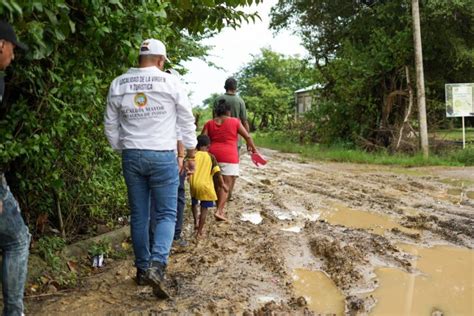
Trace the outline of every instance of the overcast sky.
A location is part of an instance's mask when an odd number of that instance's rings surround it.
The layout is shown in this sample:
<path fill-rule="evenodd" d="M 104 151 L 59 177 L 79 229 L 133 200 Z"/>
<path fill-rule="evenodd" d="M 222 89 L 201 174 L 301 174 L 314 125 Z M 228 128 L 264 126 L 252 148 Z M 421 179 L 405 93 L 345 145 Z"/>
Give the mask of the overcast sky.
<path fill-rule="evenodd" d="M 223 87 L 225 79 L 235 73 L 252 59 L 252 55 L 258 55 L 262 47 L 271 47 L 272 50 L 288 55 L 293 55 L 298 54 L 303 57 L 307 54 L 306 50 L 301 46 L 299 38 L 288 31 L 281 31 L 274 37 L 272 31 L 268 29 L 270 19 L 269 15 L 271 7 L 277 3 L 277 0 L 264 0 L 264 2 L 245 11 L 258 11 L 262 20 L 257 20 L 255 24 L 243 24 L 241 28 L 234 30 L 230 28 L 224 30 L 214 37 L 206 40 L 202 43 L 215 47 L 210 52 L 209 60 L 213 62 L 225 70 L 220 70 L 209 66 L 201 60 L 197 59 L 182 64 L 190 71 L 184 77 L 187 83 L 187 87 L 191 93 L 191 101 L 194 106 L 201 105 L 203 100 L 210 96 L 213 92 L 220 93 L 226 92 Z"/>

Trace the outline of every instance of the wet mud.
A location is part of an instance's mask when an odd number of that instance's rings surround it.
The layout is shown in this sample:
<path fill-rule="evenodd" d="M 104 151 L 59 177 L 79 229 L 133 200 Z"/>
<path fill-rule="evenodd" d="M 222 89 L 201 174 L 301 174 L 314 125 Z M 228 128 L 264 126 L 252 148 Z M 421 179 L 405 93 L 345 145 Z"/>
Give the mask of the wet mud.
<path fill-rule="evenodd" d="M 303 161 L 296 155 L 264 150 L 263 154 L 270 160 L 264 168 L 255 168 L 247 156 L 242 159 L 242 175 L 237 182 L 234 201 L 228 202 L 227 211 L 230 223 L 215 222 L 210 214 L 207 226 L 207 238 L 197 241 L 192 238 L 192 213 L 187 209 L 183 236 L 191 243 L 185 248 L 174 248 L 170 257 L 167 279 L 173 298 L 168 300 L 157 300 L 149 287 L 138 287 L 134 281 L 135 271 L 132 258 L 109 262 L 101 272 L 82 281 L 81 287 L 49 296 L 27 298 L 28 315 L 127 315 L 184 314 L 206 315 L 211 314 L 234 315 L 309 315 L 313 314 L 358 315 L 388 315 L 384 305 L 387 294 L 381 290 L 391 286 L 393 280 L 391 271 L 415 280 L 432 277 L 441 270 L 437 278 L 449 277 L 449 269 L 424 267 L 426 255 L 437 263 L 451 249 L 462 249 L 467 263 L 460 268 L 465 281 L 461 284 L 440 285 L 440 291 L 449 292 L 456 288 L 458 298 L 473 297 L 474 277 L 472 267 L 474 263 L 474 168 L 413 168 L 409 169 L 377 166 Z M 426 300 L 428 313 L 443 313 L 443 306 L 450 306 L 448 301 Z M 464 302 L 466 307 L 457 313 L 474 314 L 472 302 Z M 327 284 L 318 292 L 311 282 Z M 413 298 L 422 301 L 423 291 L 418 292 Z M 320 305 L 322 301 L 335 301 L 334 305 Z M 325 287 L 334 295 L 325 298 Z M 422 249 L 415 253 L 411 247 Z M 458 300 L 451 304 L 462 305 Z"/>

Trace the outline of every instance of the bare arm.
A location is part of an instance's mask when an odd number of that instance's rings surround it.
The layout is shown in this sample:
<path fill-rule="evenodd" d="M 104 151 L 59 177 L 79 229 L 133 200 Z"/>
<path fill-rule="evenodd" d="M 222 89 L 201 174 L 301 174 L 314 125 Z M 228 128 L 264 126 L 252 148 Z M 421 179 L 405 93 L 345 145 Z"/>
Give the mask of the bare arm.
<path fill-rule="evenodd" d="M 192 175 L 195 171 L 195 149 L 187 149 L 186 152 L 186 158 L 184 167 L 186 171 L 187 175 Z"/>
<path fill-rule="evenodd" d="M 249 134 L 250 132 L 249 124 L 247 120 L 244 120 L 242 123 L 242 124 L 247 131 Z M 251 152 L 252 151 L 251 147 L 247 144 L 247 151 Z"/>
<path fill-rule="evenodd" d="M 245 128 L 241 122 L 238 129 L 238 132 L 245 140 L 247 144 L 247 148 L 252 152 L 257 152 L 257 150 L 253 141 L 247 130 Z"/>
<path fill-rule="evenodd" d="M 221 172 L 217 172 L 216 174 L 218 178 L 219 186 L 222 187 L 225 192 L 228 192 L 229 189 L 227 185 L 226 185 L 222 175 Z"/>
<path fill-rule="evenodd" d="M 201 135 L 208 135 L 207 125 L 206 124 L 203 128 L 202 133 L 201 131 Z"/>
<path fill-rule="evenodd" d="M 178 140 L 177 143 L 177 147 L 178 157 L 184 157 L 185 153 L 185 147 L 182 141 L 180 140 Z"/>
<path fill-rule="evenodd" d="M 185 169 L 184 168 L 185 147 L 181 140 L 178 140 L 177 143 L 178 162 L 178 167 L 180 175 Z"/>
<path fill-rule="evenodd" d="M 244 127 L 247 131 L 248 132 L 250 132 L 249 124 L 248 121 L 246 108 L 245 103 L 241 98 L 240 107 L 240 117 L 239 117 Z"/>
<path fill-rule="evenodd" d="M 247 120 L 243 121 L 242 123 L 247 132 L 250 132 L 249 124 Z"/>

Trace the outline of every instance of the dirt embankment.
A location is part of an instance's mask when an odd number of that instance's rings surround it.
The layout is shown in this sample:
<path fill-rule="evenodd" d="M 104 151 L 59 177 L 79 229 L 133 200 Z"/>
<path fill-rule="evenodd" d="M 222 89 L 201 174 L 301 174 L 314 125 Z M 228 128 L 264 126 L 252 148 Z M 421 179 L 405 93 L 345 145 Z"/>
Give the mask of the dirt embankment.
<path fill-rule="evenodd" d="M 344 295 L 346 313 L 363 315 L 368 313 L 377 301 L 368 292 L 377 287 L 377 279 L 374 273 L 375 267 L 396 267 L 411 274 L 417 269 L 411 265 L 412 255 L 399 249 L 397 244 L 408 243 L 420 245 L 449 244 L 472 248 L 474 244 L 474 179 L 465 178 L 474 175 L 474 169 L 419 168 L 409 169 L 333 163 L 306 163 L 295 155 L 283 154 L 268 150 L 263 152 L 271 161 L 265 168 L 256 169 L 245 156 L 242 163 L 243 175 L 238 181 L 234 200 L 227 207 L 231 223 L 219 223 L 209 218 L 207 238 L 198 242 L 192 239 L 191 213 L 186 211 L 185 237 L 192 242 L 188 248 L 174 250 L 170 258 L 168 278 L 174 299 L 161 301 L 154 298 L 149 287 L 137 287 L 133 280 L 135 271 L 131 258 L 111 263 L 103 272 L 87 279 L 78 290 L 40 299 L 27 299 L 28 313 L 32 315 L 147 315 L 169 313 L 269 315 L 273 313 L 292 314 L 311 314 L 305 300 L 296 296 L 293 285 L 293 270 L 300 268 L 325 271 Z M 247 213 L 263 217 L 260 224 L 239 220 Z"/>

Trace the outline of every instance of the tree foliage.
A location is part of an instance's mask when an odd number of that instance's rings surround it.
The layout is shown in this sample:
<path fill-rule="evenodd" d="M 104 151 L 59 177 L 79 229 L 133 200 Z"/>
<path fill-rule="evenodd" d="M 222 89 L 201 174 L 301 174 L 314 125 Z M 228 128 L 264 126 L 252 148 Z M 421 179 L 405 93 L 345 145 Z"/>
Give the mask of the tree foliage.
<path fill-rule="evenodd" d="M 327 142 L 369 140 L 377 145 L 392 146 L 403 123 L 409 101 L 406 66 L 413 88 L 415 81 L 411 7 L 410 0 L 376 1 L 328 0 L 305 0 L 299 1 L 279 0 L 277 6 L 272 9 L 272 27 L 277 30 L 291 27 L 303 40 L 304 45 L 316 60 L 316 64 L 322 75 L 325 86 L 321 106 L 313 108 L 313 113 L 309 114 L 316 123 L 318 131 Z M 474 7 L 471 0 L 426 0 L 421 3 L 421 21 L 429 126 L 439 123 L 444 119 L 444 83 L 472 82 L 474 78 L 473 66 L 474 62 L 473 42 L 474 34 Z M 418 124 L 412 119 L 414 127 Z"/>
<path fill-rule="evenodd" d="M 315 79 L 313 68 L 310 62 L 297 56 L 293 57 L 285 56 L 264 47 L 259 55 L 256 56 L 235 75 L 238 80 L 240 93 L 246 104 L 249 113 L 251 126 L 255 128 L 263 129 L 271 127 L 276 128 L 280 128 L 286 124 L 294 112 L 294 91 L 303 87 L 311 85 Z"/>
<path fill-rule="evenodd" d="M 90 223 L 98 219 L 111 222 L 126 211 L 126 193 L 120 170 L 119 158 L 109 147 L 103 135 L 102 120 L 108 86 L 113 78 L 136 63 L 139 43 L 146 38 L 159 38 L 166 43 L 171 61 L 175 65 L 186 59 L 205 56 L 207 50 L 198 41 L 225 26 L 236 27 L 243 21 L 257 18 L 256 14 L 243 13 L 238 7 L 260 2 L 244 0 L 226 1 L 209 0 L 205 1 L 150 1 L 96 0 L 88 1 L 66 0 L 5 0 L 0 3 L 0 15 L 8 19 L 14 26 L 20 39 L 30 47 L 26 53 L 18 52 L 16 60 L 7 71 L 7 92 L 1 112 L 0 129 L 0 163 L 8 170 L 7 176 L 33 231 L 42 232 L 48 225 L 71 234 L 86 231 Z"/>

